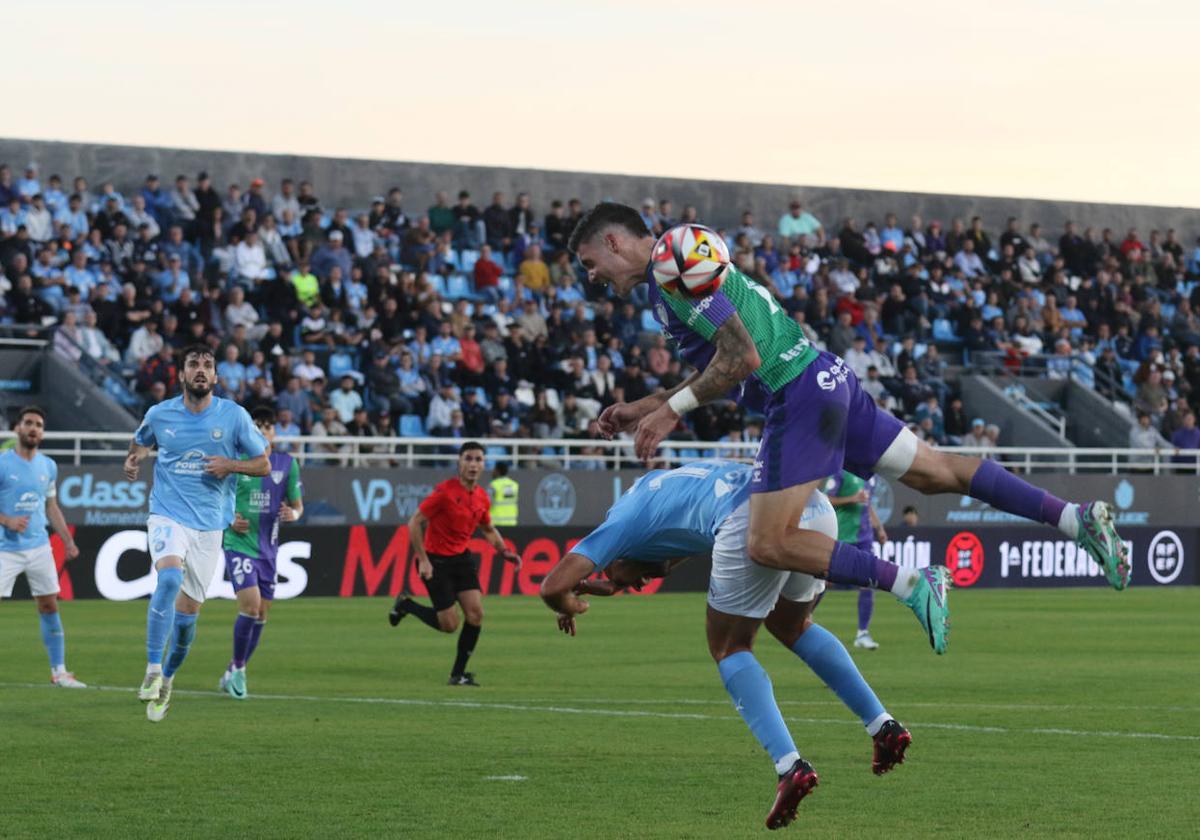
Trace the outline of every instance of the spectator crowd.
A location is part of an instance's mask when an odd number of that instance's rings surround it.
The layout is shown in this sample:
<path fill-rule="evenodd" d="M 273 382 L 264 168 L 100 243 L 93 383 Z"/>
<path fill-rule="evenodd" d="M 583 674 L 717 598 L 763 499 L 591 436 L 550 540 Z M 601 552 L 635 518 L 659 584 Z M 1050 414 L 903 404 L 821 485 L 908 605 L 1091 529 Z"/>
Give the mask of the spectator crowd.
<path fill-rule="evenodd" d="M 674 386 L 689 374 L 645 307 L 644 287 L 625 302 L 587 284 L 565 245 L 586 207 L 579 199 L 555 200 L 541 214 L 530 195 L 495 193 L 481 210 L 469 192 L 439 193 L 424 211 L 412 211 L 396 186 L 359 211 L 325 205 L 310 183 L 285 179 L 271 188 L 260 178 L 218 189 L 207 172 L 166 183 L 153 174 L 127 196 L 106 182 L 95 191 L 85 178 L 46 177 L 31 163 L 20 176 L 0 164 L 0 319 L 16 328 L 54 328 L 57 352 L 129 385 L 148 404 L 178 392 L 177 348 L 206 341 L 218 358 L 219 393 L 247 405 L 276 407 L 282 434 L 594 438 L 596 417 L 605 406 Z M 763 228 L 749 209 L 723 234 L 740 269 L 769 290 L 816 344 L 842 356 L 878 402 L 932 442 L 995 445 L 998 431 L 967 414 L 950 373 L 958 364 L 985 357 L 1004 367 L 1035 365 L 1049 378 L 1075 377 L 1111 399 L 1129 401 L 1161 439 L 1198 438 L 1194 414 L 1200 395 L 1200 242 L 1188 249 L 1174 230 L 1116 233 L 1068 222 L 1058 236 L 1010 217 L 997 235 L 982 218 L 901 222 L 889 212 L 879 225 L 846 217 L 830 227 L 796 200 Z M 675 439 L 753 441 L 762 426 L 733 403 L 716 403 L 690 413 L 675 431 Z M 703 221 L 692 206 L 675 211 L 669 200 L 646 199 L 641 216 L 656 235 L 679 221 Z"/>

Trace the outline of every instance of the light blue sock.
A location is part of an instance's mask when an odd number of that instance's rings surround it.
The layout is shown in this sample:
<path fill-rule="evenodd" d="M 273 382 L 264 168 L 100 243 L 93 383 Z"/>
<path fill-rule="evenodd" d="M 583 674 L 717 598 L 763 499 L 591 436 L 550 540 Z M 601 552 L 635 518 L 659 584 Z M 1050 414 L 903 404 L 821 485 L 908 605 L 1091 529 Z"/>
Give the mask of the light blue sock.
<path fill-rule="evenodd" d="M 153 665 L 161 665 L 164 650 L 175 615 L 174 605 L 182 584 L 183 576 L 182 568 L 174 567 L 167 567 L 158 572 L 156 588 L 150 599 L 147 616 L 147 662 Z"/>
<path fill-rule="evenodd" d="M 793 645 L 792 649 L 828 687 L 832 689 L 847 707 L 857 715 L 873 736 L 888 718 L 885 709 L 863 677 L 844 646 L 836 637 L 820 625 L 812 624 Z"/>
<path fill-rule="evenodd" d="M 65 663 L 65 638 L 59 612 L 52 613 L 39 613 L 42 638 L 48 654 L 51 667 L 55 669 L 63 667 Z"/>
<path fill-rule="evenodd" d="M 181 666 L 189 651 L 191 643 L 195 636 L 197 615 L 177 612 L 175 616 L 171 647 L 163 673 L 164 677 L 171 678 Z"/>
<path fill-rule="evenodd" d="M 777 772 L 783 773 L 800 757 L 774 697 L 770 678 L 750 651 L 739 651 L 720 661 L 718 667 L 723 682 L 737 710 L 758 741 L 770 755 L 776 766 Z"/>

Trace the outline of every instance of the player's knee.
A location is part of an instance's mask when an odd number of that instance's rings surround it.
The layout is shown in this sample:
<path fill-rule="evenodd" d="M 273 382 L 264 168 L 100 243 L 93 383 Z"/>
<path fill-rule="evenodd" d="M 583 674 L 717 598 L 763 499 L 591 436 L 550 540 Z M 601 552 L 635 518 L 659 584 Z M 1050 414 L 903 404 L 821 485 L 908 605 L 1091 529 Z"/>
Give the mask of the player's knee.
<path fill-rule="evenodd" d="M 719 663 L 728 657 L 740 652 L 752 652 L 752 646 L 744 642 L 738 642 L 728 641 L 723 643 L 710 640 L 710 653 L 715 663 Z"/>
<path fill-rule="evenodd" d="M 481 626 L 483 620 L 484 612 L 482 606 L 478 606 L 465 609 L 465 620 L 470 624 L 477 626 Z"/>
<path fill-rule="evenodd" d="M 58 608 L 57 599 L 52 596 L 48 598 L 38 598 L 36 603 L 37 611 L 41 614 L 53 614 L 58 612 Z"/>
<path fill-rule="evenodd" d="M 438 618 L 438 622 L 440 631 L 446 633 L 452 633 L 458 628 L 459 622 L 457 614 L 451 613 L 439 613 Z"/>
<path fill-rule="evenodd" d="M 757 535 L 752 533 L 748 539 L 747 550 L 752 561 L 756 564 L 770 568 L 784 568 L 781 564 L 784 554 L 782 541 L 770 535 Z"/>
<path fill-rule="evenodd" d="M 812 624 L 811 616 L 806 615 L 797 621 L 794 617 L 790 620 L 777 619 L 774 623 L 769 616 L 767 626 L 769 632 L 782 644 L 790 649 L 802 635 Z"/>

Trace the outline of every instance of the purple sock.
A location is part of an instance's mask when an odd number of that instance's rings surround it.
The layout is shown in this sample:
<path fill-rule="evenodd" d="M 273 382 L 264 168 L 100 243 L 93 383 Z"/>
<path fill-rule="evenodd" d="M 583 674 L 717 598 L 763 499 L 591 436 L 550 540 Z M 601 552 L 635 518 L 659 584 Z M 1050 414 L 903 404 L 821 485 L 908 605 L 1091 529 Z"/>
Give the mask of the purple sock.
<path fill-rule="evenodd" d="M 866 631 L 869 627 L 873 612 L 874 602 L 874 591 L 870 589 L 860 589 L 858 599 L 858 627 L 859 631 Z"/>
<path fill-rule="evenodd" d="M 246 663 L 251 658 L 257 647 L 266 622 L 262 620 L 255 620 L 251 632 L 249 647 L 246 653 Z"/>
<path fill-rule="evenodd" d="M 249 654 L 253 629 L 255 621 L 254 617 L 239 613 L 235 621 L 233 632 L 233 665 L 240 668 L 244 667 Z"/>
<path fill-rule="evenodd" d="M 986 503 L 997 509 L 1034 521 L 1057 527 L 1066 506 L 1066 502 L 1012 474 L 995 461 L 984 460 L 972 478 L 969 490 L 970 496 Z"/>
<path fill-rule="evenodd" d="M 895 583 L 899 567 L 894 564 L 879 559 L 872 554 L 847 543 L 836 542 L 831 556 L 829 569 L 826 575 L 827 579 L 835 583 L 840 583 L 863 587 L 891 590 Z"/>

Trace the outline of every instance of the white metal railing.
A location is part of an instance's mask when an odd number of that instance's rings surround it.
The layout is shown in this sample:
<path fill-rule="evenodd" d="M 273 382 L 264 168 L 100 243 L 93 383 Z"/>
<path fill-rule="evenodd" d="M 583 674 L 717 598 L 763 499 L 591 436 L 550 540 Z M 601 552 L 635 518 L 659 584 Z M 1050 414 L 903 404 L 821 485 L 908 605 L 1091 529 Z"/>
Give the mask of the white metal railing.
<path fill-rule="evenodd" d="M 994 458 L 1015 472 L 1048 472 L 1116 474 L 1133 472 L 1200 475 L 1200 450 L 1042 447 L 1031 448 L 1013 447 L 986 448 L 965 446 L 945 448 L 956 453 Z M 405 467 L 442 466 L 455 462 L 459 447 L 466 438 L 340 437 L 278 437 L 276 446 L 293 450 L 305 465 L 341 467 Z M 615 467 L 641 468 L 631 438 L 611 441 L 587 439 L 477 439 L 487 450 L 489 461 L 504 460 L 515 468 L 604 469 Z M 47 432 L 41 451 L 65 464 L 114 463 L 124 459 L 131 434 L 118 432 Z M 704 458 L 721 457 L 751 462 L 759 445 L 755 442 L 663 441 L 661 460 L 671 464 Z M 0 440 L 14 437 L 13 432 L 1 432 Z M 1174 462 L 1176 455 L 1185 461 Z"/>

